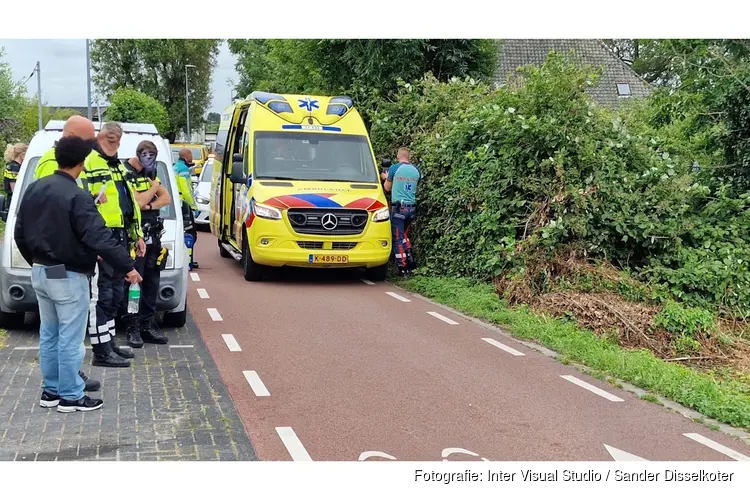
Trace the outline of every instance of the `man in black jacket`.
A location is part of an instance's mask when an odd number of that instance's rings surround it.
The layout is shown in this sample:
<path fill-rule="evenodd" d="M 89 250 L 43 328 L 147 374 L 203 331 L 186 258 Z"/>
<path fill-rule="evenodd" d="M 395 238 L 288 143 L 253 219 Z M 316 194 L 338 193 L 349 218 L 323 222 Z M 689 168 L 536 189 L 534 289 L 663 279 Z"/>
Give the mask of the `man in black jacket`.
<path fill-rule="evenodd" d="M 75 181 L 83 170 L 83 163 L 92 149 L 91 142 L 78 137 L 62 137 L 56 145 L 55 156 L 59 169 L 53 174 L 31 184 L 24 193 L 18 213 L 14 234 L 18 248 L 25 260 L 32 264 L 32 284 L 38 299 L 40 314 L 40 362 L 43 379 L 43 391 L 40 401 L 42 407 L 57 407 L 58 412 L 92 411 L 102 407 L 103 402 L 84 395 L 84 380 L 78 375 L 85 352 L 83 344 L 90 303 L 89 284 L 98 256 L 114 268 L 126 275 L 126 280 L 132 283 L 140 283 L 141 277 L 134 269 L 134 261 L 107 228 L 90 195 L 78 187 Z"/>

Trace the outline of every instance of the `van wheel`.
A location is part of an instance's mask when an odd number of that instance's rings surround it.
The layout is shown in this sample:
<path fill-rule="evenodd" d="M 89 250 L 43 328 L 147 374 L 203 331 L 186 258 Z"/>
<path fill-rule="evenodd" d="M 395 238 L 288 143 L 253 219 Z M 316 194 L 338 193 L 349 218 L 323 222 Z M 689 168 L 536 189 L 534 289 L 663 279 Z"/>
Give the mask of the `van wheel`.
<path fill-rule="evenodd" d="M 263 267 L 253 261 L 248 246 L 246 237 L 243 237 L 243 244 L 242 261 L 244 277 L 246 281 L 261 281 L 263 277 Z"/>
<path fill-rule="evenodd" d="M 372 268 L 366 268 L 365 272 L 367 279 L 374 282 L 385 281 L 387 277 L 389 266 L 387 262 L 386 264 Z"/>
<path fill-rule="evenodd" d="M 162 322 L 163 326 L 170 327 L 179 328 L 183 327 L 186 323 L 187 311 L 187 306 L 183 311 L 174 313 L 165 313 Z"/>
<path fill-rule="evenodd" d="M 0 327 L 4 328 L 13 329 L 21 328 L 24 326 L 25 318 L 25 313 L 7 313 L 0 310 Z"/>

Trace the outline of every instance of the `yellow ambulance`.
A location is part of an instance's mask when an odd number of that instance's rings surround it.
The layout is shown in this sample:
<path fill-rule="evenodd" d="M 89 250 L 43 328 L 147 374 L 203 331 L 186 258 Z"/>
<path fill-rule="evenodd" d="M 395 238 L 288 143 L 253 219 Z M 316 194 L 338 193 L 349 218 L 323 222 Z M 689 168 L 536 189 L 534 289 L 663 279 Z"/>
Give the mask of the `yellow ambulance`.
<path fill-rule="evenodd" d="M 386 278 L 391 248 L 391 234 L 389 209 L 366 128 L 350 98 L 276 94 L 254 91 L 247 99 L 233 103 L 222 114 L 216 141 L 210 208 L 210 229 L 218 239 L 220 255 L 242 262 L 245 280 L 252 281 L 261 280 L 267 267 L 311 267 L 315 268 L 354 267 L 364 268 L 368 279 L 379 282 Z"/>

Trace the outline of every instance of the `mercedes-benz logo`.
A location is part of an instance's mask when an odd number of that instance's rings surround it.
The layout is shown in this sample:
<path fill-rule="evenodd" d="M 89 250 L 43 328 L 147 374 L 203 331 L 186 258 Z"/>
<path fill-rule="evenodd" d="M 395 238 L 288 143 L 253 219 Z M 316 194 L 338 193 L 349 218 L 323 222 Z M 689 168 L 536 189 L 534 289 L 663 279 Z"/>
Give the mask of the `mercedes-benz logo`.
<path fill-rule="evenodd" d="M 322 218 L 321 223 L 323 228 L 330 231 L 336 228 L 338 224 L 338 219 L 334 214 L 330 213 L 326 213 Z"/>

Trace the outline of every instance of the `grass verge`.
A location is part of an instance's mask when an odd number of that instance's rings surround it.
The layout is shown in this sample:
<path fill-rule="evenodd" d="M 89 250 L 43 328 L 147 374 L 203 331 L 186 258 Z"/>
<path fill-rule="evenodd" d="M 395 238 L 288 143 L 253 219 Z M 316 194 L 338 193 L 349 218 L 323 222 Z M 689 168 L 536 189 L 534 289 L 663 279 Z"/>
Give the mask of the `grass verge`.
<path fill-rule="evenodd" d="M 461 279 L 418 276 L 408 280 L 395 280 L 397 285 L 453 308 L 465 314 L 505 327 L 516 337 L 534 341 L 555 351 L 565 358 L 665 397 L 714 419 L 741 428 L 750 429 L 750 386 L 734 382 L 725 382 L 691 368 L 666 362 L 654 356 L 650 351 L 625 349 L 605 338 L 599 338 L 593 332 L 582 329 L 572 322 L 532 313 L 523 307 L 511 308 L 495 294 L 492 285 Z"/>

